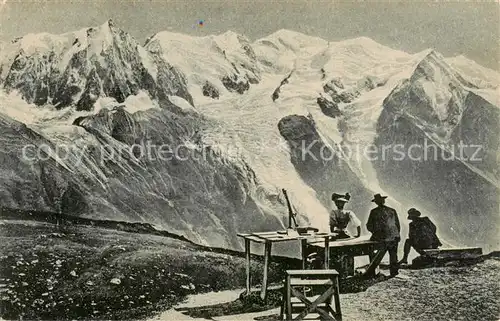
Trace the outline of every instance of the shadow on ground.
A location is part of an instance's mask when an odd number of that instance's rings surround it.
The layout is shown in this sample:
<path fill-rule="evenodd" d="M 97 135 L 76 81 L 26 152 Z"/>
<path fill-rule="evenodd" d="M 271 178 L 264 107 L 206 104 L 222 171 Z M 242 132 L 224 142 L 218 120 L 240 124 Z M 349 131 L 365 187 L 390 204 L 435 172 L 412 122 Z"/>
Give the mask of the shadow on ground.
<path fill-rule="evenodd" d="M 242 296 L 234 301 L 211 305 L 189 308 L 182 308 L 176 309 L 184 314 L 194 318 L 204 318 L 208 319 L 220 316 L 242 314 L 253 313 L 265 311 L 278 307 L 281 302 L 281 298 L 282 288 L 272 289 L 267 291 L 267 300 L 263 301 L 260 297 L 260 292 L 253 292 L 248 296 Z"/>

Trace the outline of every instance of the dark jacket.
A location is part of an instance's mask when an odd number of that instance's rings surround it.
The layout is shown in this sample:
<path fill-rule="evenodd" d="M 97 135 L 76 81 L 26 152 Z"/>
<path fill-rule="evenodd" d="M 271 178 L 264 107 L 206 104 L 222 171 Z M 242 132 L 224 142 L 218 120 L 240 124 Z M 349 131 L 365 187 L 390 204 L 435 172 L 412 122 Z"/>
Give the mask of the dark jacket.
<path fill-rule="evenodd" d="M 436 234 L 436 227 L 431 220 L 427 217 L 416 217 L 409 225 L 409 239 L 413 247 L 420 249 L 431 249 L 436 248 L 442 245 L 439 239 Z"/>
<path fill-rule="evenodd" d="M 376 241 L 389 241 L 400 240 L 400 224 L 396 210 L 387 206 L 383 205 L 383 206 L 372 209 L 369 215 L 367 226 L 368 231 L 372 232 L 371 240 Z"/>

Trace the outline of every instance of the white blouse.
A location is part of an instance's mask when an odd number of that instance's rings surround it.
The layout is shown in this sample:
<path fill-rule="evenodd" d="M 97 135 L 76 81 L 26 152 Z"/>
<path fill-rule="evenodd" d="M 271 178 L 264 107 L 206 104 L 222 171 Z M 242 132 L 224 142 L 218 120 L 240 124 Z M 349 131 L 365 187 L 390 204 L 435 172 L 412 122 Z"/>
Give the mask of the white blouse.
<path fill-rule="evenodd" d="M 335 222 L 338 217 L 341 221 L 341 219 L 346 217 L 347 216 L 349 217 L 349 221 L 347 225 L 348 227 L 352 227 L 356 228 L 361 226 L 361 222 L 355 214 L 350 210 L 340 210 L 336 208 L 331 210 L 330 217 L 330 225 Z M 335 230 L 340 230 L 337 226 Z M 345 228 L 344 231 L 348 228 Z"/>

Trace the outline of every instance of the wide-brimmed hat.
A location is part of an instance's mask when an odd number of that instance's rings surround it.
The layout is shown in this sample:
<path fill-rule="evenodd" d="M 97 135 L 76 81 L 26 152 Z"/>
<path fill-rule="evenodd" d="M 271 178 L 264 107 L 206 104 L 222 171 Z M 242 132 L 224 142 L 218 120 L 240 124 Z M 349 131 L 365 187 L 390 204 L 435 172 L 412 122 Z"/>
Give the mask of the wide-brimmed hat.
<path fill-rule="evenodd" d="M 333 193 L 332 196 L 332 201 L 336 202 L 337 201 L 345 202 L 349 202 L 350 196 L 350 194 L 348 193 L 343 194 Z"/>
<path fill-rule="evenodd" d="M 372 198 L 372 202 L 377 202 L 375 201 L 383 200 L 387 198 L 387 196 L 382 196 L 382 195 L 378 193 L 379 194 L 375 194 L 373 200 Z"/>
<path fill-rule="evenodd" d="M 421 212 L 414 208 L 410 208 L 408 211 L 408 218 L 413 218 L 421 216 Z"/>

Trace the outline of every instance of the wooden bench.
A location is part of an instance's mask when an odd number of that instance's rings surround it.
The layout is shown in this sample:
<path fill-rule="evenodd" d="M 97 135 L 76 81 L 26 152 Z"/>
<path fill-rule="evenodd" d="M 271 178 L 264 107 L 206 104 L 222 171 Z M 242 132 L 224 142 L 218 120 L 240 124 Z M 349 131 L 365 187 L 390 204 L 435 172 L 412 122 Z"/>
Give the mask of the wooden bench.
<path fill-rule="evenodd" d="M 284 287 L 283 302 L 280 313 L 281 319 L 285 316 L 285 320 L 302 320 L 310 313 L 318 313 L 321 320 L 341 321 L 342 317 L 340 305 L 338 274 L 337 270 L 287 270 Z M 304 287 L 315 288 L 321 287 L 325 289 L 321 294 L 313 297 L 306 297 Z M 292 319 L 293 314 L 297 315 Z M 332 307 L 333 302 L 334 308 Z"/>
<path fill-rule="evenodd" d="M 469 247 L 465 248 L 448 248 L 434 249 L 422 250 L 423 254 L 419 256 L 412 260 L 412 268 L 422 268 L 434 266 L 440 266 L 449 262 L 472 261 L 478 259 L 482 256 L 482 249 L 478 247 Z"/>
<path fill-rule="evenodd" d="M 478 247 L 468 247 L 466 248 L 447 248 L 435 249 L 423 250 L 426 256 L 436 259 L 448 259 L 452 260 L 469 259 L 476 258 L 482 255 L 482 249 Z"/>
<path fill-rule="evenodd" d="M 379 265 L 385 253 L 382 249 L 382 243 L 365 239 L 360 239 L 353 238 L 349 239 L 338 240 L 329 243 L 330 263 L 329 267 L 336 269 L 339 273 L 340 278 L 343 278 L 354 275 L 354 259 L 351 260 L 350 264 L 346 264 L 340 259 L 344 256 L 352 257 L 353 258 L 357 256 L 364 256 L 366 255 L 370 257 L 370 266 L 367 271 L 366 275 L 370 275 L 374 274 L 375 270 Z M 314 242 L 309 244 L 309 249 L 308 254 L 312 252 L 322 252 L 325 248 L 322 243 Z"/>

